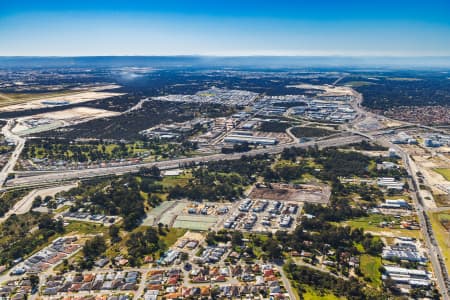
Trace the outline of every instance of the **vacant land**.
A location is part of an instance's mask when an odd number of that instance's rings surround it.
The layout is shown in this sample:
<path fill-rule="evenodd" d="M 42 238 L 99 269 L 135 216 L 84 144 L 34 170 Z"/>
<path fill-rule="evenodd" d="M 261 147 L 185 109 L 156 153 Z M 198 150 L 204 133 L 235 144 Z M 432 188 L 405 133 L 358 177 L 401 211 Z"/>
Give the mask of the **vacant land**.
<path fill-rule="evenodd" d="M 251 192 L 249 196 L 253 199 L 281 200 L 288 201 L 295 201 L 317 203 L 321 203 L 325 204 L 328 203 L 330 195 L 330 188 L 326 186 L 312 185 L 299 185 L 277 184 L 273 183 L 270 187 L 254 187 Z"/>
<path fill-rule="evenodd" d="M 445 263 L 448 269 L 450 269 L 450 235 L 448 229 L 445 228 L 443 224 L 447 224 L 450 219 L 450 211 L 446 212 L 434 213 L 429 213 L 430 220 L 438 243 L 444 258 Z"/>
<path fill-rule="evenodd" d="M 363 254 L 360 258 L 360 268 L 362 273 L 363 273 L 366 280 L 373 284 L 374 287 L 380 287 L 382 283 L 381 280 L 381 274 L 379 270 L 382 265 L 381 258 L 379 257 L 375 257 L 367 254 Z"/>
<path fill-rule="evenodd" d="M 398 219 L 396 222 L 395 218 L 391 216 L 386 216 L 375 214 L 373 214 L 368 216 L 355 219 L 340 223 L 349 226 L 353 228 L 362 228 L 365 232 L 369 232 L 376 235 L 387 237 L 394 237 L 403 236 L 416 238 L 420 237 L 420 230 L 411 230 L 400 228 Z"/>
<path fill-rule="evenodd" d="M 450 206 L 450 195 L 444 194 L 433 194 L 433 197 L 437 206 L 440 207 Z"/>
<path fill-rule="evenodd" d="M 433 170 L 438 173 L 444 177 L 447 181 L 450 181 L 450 168 L 437 168 Z"/>
<path fill-rule="evenodd" d="M 335 295 L 331 293 L 321 292 L 316 291 L 309 287 L 306 287 L 305 289 L 305 293 L 302 294 L 302 299 L 307 300 L 336 300 L 343 299 L 345 298 L 335 296 Z"/>

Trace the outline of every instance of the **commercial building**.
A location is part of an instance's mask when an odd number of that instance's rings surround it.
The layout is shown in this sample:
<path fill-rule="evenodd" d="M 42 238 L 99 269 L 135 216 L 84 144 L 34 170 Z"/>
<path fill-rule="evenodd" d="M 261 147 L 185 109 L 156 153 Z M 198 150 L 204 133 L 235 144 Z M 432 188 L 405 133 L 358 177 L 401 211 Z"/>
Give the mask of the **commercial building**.
<path fill-rule="evenodd" d="M 381 208 L 394 209 L 410 209 L 410 206 L 408 202 L 407 202 L 403 199 L 386 199 L 385 203 L 381 204 L 380 206 Z"/>
<path fill-rule="evenodd" d="M 389 177 L 380 177 L 382 178 L 378 178 L 377 182 L 378 186 L 383 187 L 389 190 L 389 189 L 398 190 L 403 190 L 404 186 L 404 183 L 399 181 L 396 181 L 395 178 Z"/>

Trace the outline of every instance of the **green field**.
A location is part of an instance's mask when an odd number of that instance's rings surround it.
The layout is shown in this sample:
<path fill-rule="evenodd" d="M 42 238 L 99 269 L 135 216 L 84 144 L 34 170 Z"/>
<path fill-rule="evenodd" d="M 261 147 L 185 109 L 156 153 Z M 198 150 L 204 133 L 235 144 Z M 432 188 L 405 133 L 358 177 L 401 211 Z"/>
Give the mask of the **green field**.
<path fill-rule="evenodd" d="M 450 181 L 450 168 L 434 168 L 436 169 L 432 169 L 436 172 L 441 175 L 448 181 Z"/>
<path fill-rule="evenodd" d="M 311 288 L 306 286 L 305 289 L 306 292 L 302 294 L 302 299 L 307 300 L 334 300 L 345 299 L 341 297 L 338 297 L 335 295 L 331 293 L 324 293 L 316 291 L 315 290 Z"/>
<path fill-rule="evenodd" d="M 444 255 L 444 260 L 448 270 L 450 270 L 450 234 L 444 227 L 441 222 L 441 221 L 450 219 L 450 211 L 447 212 L 431 213 L 429 215 L 433 230 L 437 241 L 441 250 L 443 257 Z"/>
<path fill-rule="evenodd" d="M 87 222 L 71 221 L 70 220 L 69 225 L 67 225 L 65 229 L 68 234 L 99 234 L 104 234 L 108 231 L 108 227 L 107 227 L 102 224 L 98 224 Z"/>
<path fill-rule="evenodd" d="M 364 229 L 364 231 L 383 236 L 403 236 L 407 237 L 420 238 L 420 230 L 412 230 L 404 229 L 400 228 L 396 223 L 392 228 L 386 227 L 381 227 L 378 225 L 382 222 L 390 222 L 397 219 L 391 216 L 386 216 L 375 214 L 373 214 L 366 217 L 359 218 L 336 224 L 337 226 L 342 225 L 350 226 L 353 228 L 360 228 Z"/>
<path fill-rule="evenodd" d="M 381 274 L 378 269 L 382 266 L 381 258 L 380 257 L 376 257 L 366 254 L 362 254 L 360 260 L 360 267 L 361 271 L 364 275 L 366 278 L 370 279 L 370 283 L 375 287 L 381 287 L 382 282 L 381 281 Z"/>
<path fill-rule="evenodd" d="M 162 185 L 166 188 L 170 188 L 175 186 L 178 185 L 182 187 L 187 185 L 190 179 L 192 179 L 192 175 L 190 173 L 187 173 L 176 176 L 165 176 L 162 180 Z"/>
<path fill-rule="evenodd" d="M 185 234 L 187 230 L 182 228 L 171 228 L 167 234 L 165 235 L 160 236 L 160 237 L 166 246 L 167 247 L 169 247 L 173 245 L 178 239 L 179 238 Z"/>

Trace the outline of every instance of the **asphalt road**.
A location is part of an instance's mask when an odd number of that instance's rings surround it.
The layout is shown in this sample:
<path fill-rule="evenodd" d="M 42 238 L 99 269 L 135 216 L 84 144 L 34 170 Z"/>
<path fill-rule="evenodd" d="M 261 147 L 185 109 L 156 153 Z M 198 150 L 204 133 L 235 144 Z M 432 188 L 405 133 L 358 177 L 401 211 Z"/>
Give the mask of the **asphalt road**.
<path fill-rule="evenodd" d="M 429 250 L 429 256 L 434 272 L 438 286 L 444 300 L 449 300 L 449 291 L 446 280 L 448 276 L 445 264 L 443 262 L 442 257 L 443 257 L 440 249 L 436 242 L 433 230 L 430 223 L 426 219 L 426 213 L 422 204 L 423 200 L 417 188 L 414 193 L 411 193 L 416 208 L 421 229 L 425 238 L 425 241 Z M 401 156 L 405 162 L 405 165 L 408 171 L 412 178 L 413 186 L 419 187 L 419 183 L 416 174 L 413 170 L 411 165 L 412 163 L 410 158 L 406 153 L 401 152 Z"/>
<path fill-rule="evenodd" d="M 8 180 L 6 187 L 34 186 L 39 185 L 43 185 L 51 183 L 58 183 L 66 181 L 90 178 L 111 175 L 121 175 L 127 173 L 138 171 L 142 167 L 147 167 L 156 166 L 162 169 L 178 168 L 180 165 L 188 163 L 196 163 L 221 160 L 227 160 L 238 159 L 244 155 L 249 156 L 260 154 L 274 154 L 282 152 L 285 148 L 289 148 L 293 146 L 306 148 L 317 145 L 319 147 L 339 146 L 362 141 L 363 137 L 355 135 L 353 136 L 345 136 L 336 138 L 320 140 L 303 143 L 293 143 L 258 149 L 243 153 L 229 154 L 216 154 L 205 156 L 187 158 L 183 158 L 165 161 L 113 167 L 66 171 L 55 173 L 39 174 L 37 171 L 36 175 Z"/>
<path fill-rule="evenodd" d="M 53 196 L 59 192 L 68 190 L 77 186 L 76 184 L 70 184 L 66 185 L 62 185 L 54 187 L 41 189 L 35 189 L 31 191 L 20 200 L 7 212 L 6 212 L 4 216 L 0 218 L 0 224 L 4 222 L 7 219 L 13 214 L 19 215 L 24 214 L 30 211 L 32 207 L 33 200 L 38 196 L 44 198 L 48 195 Z"/>
<path fill-rule="evenodd" d="M 408 154 L 403 151 L 400 147 L 384 139 L 380 139 L 377 141 L 386 146 L 395 149 L 398 155 L 400 155 L 404 163 L 406 169 L 411 177 L 410 184 L 411 189 L 415 190 L 411 194 L 418 217 L 419 222 L 425 241 L 426 245 L 429 250 L 428 256 L 431 262 L 439 290 L 441 293 L 444 300 L 449 300 L 449 291 L 446 280 L 448 274 L 445 265 L 443 264 L 441 251 L 435 240 L 434 233 L 430 223 L 426 219 L 426 210 L 422 204 L 423 200 L 418 190 L 419 184 L 417 176 L 417 169 L 414 163 L 410 158 Z"/>
<path fill-rule="evenodd" d="M 124 166 L 90 169 L 43 174 L 38 172 L 28 174 L 32 176 L 13 179 L 8 181 L 5 186 L 9 187 L 38 186 L 52 184 L 58 184 L 67 181 L 110 175 L 119 175 L 137 171 L 142 167 L 147 167 L 156 166 L 162 169 L 178 168 L 181 164 L 206 162 L 211 161 L 237 159 L 244 155 L 250 156 L 260 154 L 274 154 L 279 153 L 285 149 L 293 146 L 306 148 L 312 146 L 324 147 L 337 146 L 358 142 L 366 138 L 377 140 L 390 147 L 396 149 L 398 154 L 400 154 L 411 177 L 416 186 L 418 186 L 418 181 L 415 173 L 411 166 L 411 162 L 409 156 L 398 147 L 385 140 L 381 140 L 375 137 L 370 133 L 362 133 L 355 130 L 353 126 L 369 118 L 379 119 L 379 117 L 362 109 L 361 105 L 362 97 L 359 93 L 356 100 L 352 105 L 357 112 L 358 116 L 354 121 L 347 129 L 351 136 L 345 136 L 304 143 L 297 143 L 297 142 L 254 150 L 245 153 L 231 154 L 217 154 L 199 157 L 175 159 L 173 160 Z M 447 272 L 445 266 L 441 266 L 441 259 L 442 255 L 439 248 L 436 243 L 432 229 L 426 219 L 424 208 L 421 203 L 421 197 L 419 193 L 413 193 L 413 198 L 427 246 L 430 251 L 429 255 L 437 281 L 439 289 L 442 293 L 443 299 L 449 299 L 448 290 L 445 280 Z M 15 135 L 10 131 L 13 121 L 9 121 L 7 125 L 3 127 L 2 132 L 7 138 L 15 141 L 16 147 L 9 161 L 0 173 L 0 184 L 3 185 L 9 173 L 11 173 L 24 146 L 25 140 Z M 432 130 L 436 130 L 435 128 L 427 127 L 418 125 L 420 127 Z M 411 123 L 402 122 L 407 126 Z M 286 277 L 282 281 L 288 281 Z M 290 286 L 289 281 L 286 287 Z"/>
<path fill-rule="evenodd" d="M 0 172 L 0 187 L 4 186 L 6 180 L 9 173 L 13 172 L 14 168 L 21 153 L 25 145 L 25 139 L 18 136 L 12 133 L 11 130 L 14 124 L 14 120 L 9 120 L 7 124 L 2 128 L 2 133 L 6 139 L 13 140 L 16 146 L 10 158 L 7 163 Z"/>

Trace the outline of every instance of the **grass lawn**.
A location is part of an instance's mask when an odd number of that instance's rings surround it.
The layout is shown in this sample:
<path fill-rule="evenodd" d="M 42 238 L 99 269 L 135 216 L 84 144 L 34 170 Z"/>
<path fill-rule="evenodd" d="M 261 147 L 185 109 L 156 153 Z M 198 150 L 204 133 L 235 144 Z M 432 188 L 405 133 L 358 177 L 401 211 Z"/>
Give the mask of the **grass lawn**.
<path fill-rule="evenodd" d="M 345 298 L 335 296 L 334 294 L 330 293 L 321 293 L 315 290 L 308 286 L 304 286 L 306 292 L 302 295 L 304 300 L 336 300 L 343 299 Z"/>
<path fill-rule="evenodd" d="M 188 174 L 183 174 L 176 176 L 165 176 L 162 181 L 163 186 L 166 188 L 173 187 L 177 185 L 181 186 L 182 187 L 187 185 L 192 176 L 191 174 L 187 173 Z"/>
<path fill-rule="evenodd" d="M 412 230 L 404 229 L 400 228 L 398 224 L 394 225 L 392 228 L 388 227 L 381 227 L 378 225 L 382 222 L 390 222 L 397 219 L 391 216 L 386 216 L 375 214 L 373 214 L 366 217 L 359 218 L 340 223 L 336 223 L 337 226 L 343 225 L 347 226 L 351 226 L 353 228 L 360 228 L 364 229 L 364 231 L 373 233 L 374 234 L 382 236 L 403 236 L 416 238 L 420 238 L 420 230 Z"/>
<path fill-rule="evenodd" d="M 167 234 L 159 237 L 164 241 L 164 242 L 167 247 L 169 247 L 173 245 L 177 240 L 179 238 L 185 234 L 187 230 L 186 229 L 178 228 L 171 228 Z"/>
<path fill-rule="evenodd" d="M 109 228 L 101 224 L 97 224 L 86 222 L 70 221 L 68 226 L 65 227 L 66 231 L 67 234 L 71 233 L 84 234 L 94 234 L 107 233 Z"/>
<path fill-rule="evenodd" d="M 431 213 L 429 215 L 433 230 L 441 251 L 444 258 L 445 263 L 447 267 L 447 270 L 450 270 L 450 234 L 442 225 L 440 221 L 441 219 L 450 218 L 450 211 L 447 212 Z"/>
<path fill-rule="evenodd" d="M 365 251 L 365 250 L 362 244 L 360 243 L 356 243 L 354 244 L 356 248 L 360 253 L 364 253 Z"/>
<path fill-rule="evenodd" d="M 375 287 L 381 287 L 382 282 L 381 281 L 381 274 L 379 271 L 380 266 L 382 265 L 381 259 L 380 257 L 376 257 L 366 254 L 362 254 L 360 260 L 360 268 L 365 277 L 369 278 L 370 279 L 370 283 Z"/>
<path fill-rule="evenodd" d="M 432 169 L 436 172 L 441 175 L 448 181 L 450 181 L 450 168 L 434 168 L 436 169 Z"/>

